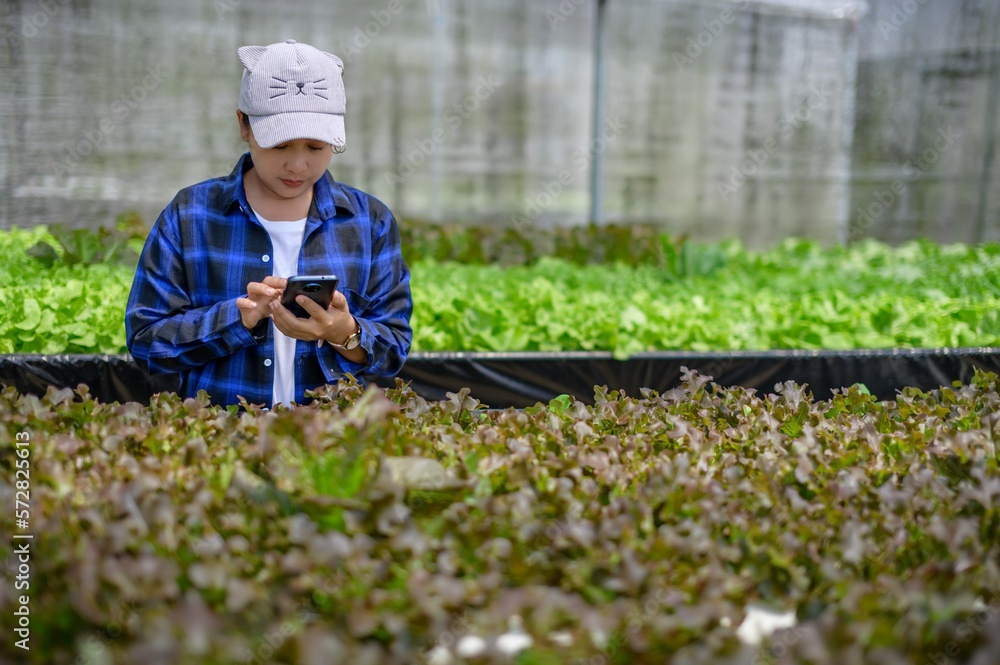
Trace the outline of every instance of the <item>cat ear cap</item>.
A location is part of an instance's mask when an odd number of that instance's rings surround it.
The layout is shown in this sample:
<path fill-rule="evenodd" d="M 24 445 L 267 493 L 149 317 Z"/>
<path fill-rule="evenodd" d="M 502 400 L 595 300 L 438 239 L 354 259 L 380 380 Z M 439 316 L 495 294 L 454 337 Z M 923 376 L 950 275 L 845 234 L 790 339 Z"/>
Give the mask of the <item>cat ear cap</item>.
<path fill-rule="evenodd" d="M 239 109 L 248 116 L 255 140 L 264 149 L 297 139 L 313 139 L 332 144 L 335 152 L 342 152 L 346 147 L 344 117 L 346 110 L 346 96 L 342 78 L 343 62 L 335 55 L 321 51 L 309 45 L 288 40 L 267 46 L 243 46 L 238 49 L 238 56 L 245 68 L 242 76 Z"/>

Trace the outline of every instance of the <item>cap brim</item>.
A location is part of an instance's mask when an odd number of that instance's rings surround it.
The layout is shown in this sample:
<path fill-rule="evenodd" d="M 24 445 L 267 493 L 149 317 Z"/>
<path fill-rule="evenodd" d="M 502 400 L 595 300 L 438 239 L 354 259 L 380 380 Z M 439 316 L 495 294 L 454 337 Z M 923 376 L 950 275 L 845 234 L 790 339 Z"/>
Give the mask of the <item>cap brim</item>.
<path fill-rule="evenodd" d="M 256 143 L 262 148 L 270 148 L 293 140 L 302 139 L 319 140 L 333 145 L 335 149 L 341 150 L 346 147 L 344 116 L 326 113 L 300 112 L 288 112 L 265 116 L 249 116 L 250 123 Z"/>

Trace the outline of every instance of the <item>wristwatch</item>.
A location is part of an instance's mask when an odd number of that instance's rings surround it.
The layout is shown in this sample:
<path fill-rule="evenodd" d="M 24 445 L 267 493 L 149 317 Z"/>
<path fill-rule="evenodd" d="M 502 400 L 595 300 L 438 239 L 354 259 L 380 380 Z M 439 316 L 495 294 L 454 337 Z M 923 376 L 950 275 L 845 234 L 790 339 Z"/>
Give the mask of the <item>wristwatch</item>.
<path fill-rule="evenodd" d="M 360 324 L 359 326 L 356 321 L 357 330 L 349 336 L 343 344 L 330 343 L 334 348 L 342 350 L 351 350 L 357 348 L 361 342 L 361 331 Z"/>

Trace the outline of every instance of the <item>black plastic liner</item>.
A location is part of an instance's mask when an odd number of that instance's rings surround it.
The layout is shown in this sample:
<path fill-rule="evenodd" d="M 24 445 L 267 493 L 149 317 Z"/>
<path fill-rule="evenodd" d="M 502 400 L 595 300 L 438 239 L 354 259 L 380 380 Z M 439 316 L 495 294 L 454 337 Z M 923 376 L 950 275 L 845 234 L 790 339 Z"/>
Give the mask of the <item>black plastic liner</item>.
<path fill-rule="evenodd" d="M 0 355 L 0 383 L 17 388 L 20 393 L 43 395 L 49 386 L 76 389 L 79 384 L 86 384 L 92 396 L 103 402 L 123 402 L 134 401 L 148 404 L 153 393 L 179 390 L 180 383 L 177 375 L 148 376 L 137 366 L 129 355 L 60 354 L 56 355 L 25 354 L 21 355 Z"/>
<path fill-rule="evenodd" d="M 750 387 L 763 392 L 772 392 L 776 384 L 788 381 L 808 385 L 816 399 L 829 399 L 832 390 L 862 382 L 878 399 L 893 399 L 899 389 L 910 386 L 927 391 L 958 382 L 968 383 L 976 368 L 1000 374 L 1000 349 L 991 348 L 826 351 L 764 351 L 723 353 L 667 352 L 637 354 L 627 360 L 617 361 L 608 353 L 412 353 L 400 375 L 420 395 L 429 400 L 445 399 L 445 394 L 469 387 L 473 396 L 492 408 L 523 407 L 547 401 L 563 393 L 592 404 L 595 386 L 603 385 L 637 397 L 643 387 L 662 393 L 679 385 L 683 366 L 711 376 L 721 385 Z M 75 388 L 85 382 L 93 396 L 104 402 L 148 401 L 153 393 L 178 389 L 177 376 L 146 376 L 128 355 L 0 355 L 0 383 L 14 386 L 23 393 L 43 395 L 48 386 Z M 382 385 L 393 386 L 393 379 L 378 381 Z"/>
<path fill-rule="evenodd" d="M 529 406 L 565 393 L 592 404 L 596 384 L 637 397 L 643 387 L 662 393 L 679 385 L 683 366 L 713 377 L 720 385 L 752 388 L 771 393 L 777 383 L 788 381 L 808 385 L 815 398 L 828 399 L 834 390 L 862 382 L 878 399 L 893 399 L 899 389 L 910 386 L 927 391 L 959 381 L 968 383 L 976 368 L 1000 374 L 1000 348 L 975 348 L 967 349 L 915 349 L 831 351 L 768 351 L 719 353 L 667 352 L 637 354 L 624 361 L 615 360 L 609 353 L 412 353 L 401 375 L 417 393 L 428 399 L 439 399 L 468 385 L 473 396 L 494 408 Z"/>

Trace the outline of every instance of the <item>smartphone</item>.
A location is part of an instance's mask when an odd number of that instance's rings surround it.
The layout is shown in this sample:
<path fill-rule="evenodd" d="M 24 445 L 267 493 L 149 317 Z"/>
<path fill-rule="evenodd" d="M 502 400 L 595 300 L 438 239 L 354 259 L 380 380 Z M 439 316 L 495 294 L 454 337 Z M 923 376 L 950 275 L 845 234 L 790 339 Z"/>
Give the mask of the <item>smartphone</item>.
<path fill-rule="evenodd" d="M 309 313 L 294 301 L 299 294 L 309 297 L 325 309 L 329 308 L 335 291 L 339 281 L 338 277 L 331 275 L 301 275 L 289 277 L 281 298 L 281 304 L 300 318 L 310 318 Z"/>

